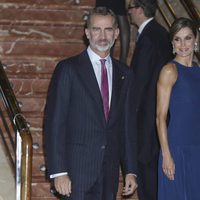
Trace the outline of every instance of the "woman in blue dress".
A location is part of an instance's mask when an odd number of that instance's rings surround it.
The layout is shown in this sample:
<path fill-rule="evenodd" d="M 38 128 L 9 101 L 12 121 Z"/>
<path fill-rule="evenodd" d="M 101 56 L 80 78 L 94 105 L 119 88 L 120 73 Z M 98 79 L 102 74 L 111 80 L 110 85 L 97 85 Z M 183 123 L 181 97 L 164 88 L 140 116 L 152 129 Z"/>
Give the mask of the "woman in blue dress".
<path fill-rule="evenodd" d="M 185 18 L 178 18 L 172 25 L 170 29 L 170 35 L 175 56 L 174 60 L 173 60 L 162 68 L 157 85 L 157 122 L 158 135 L 161 147 L 158 172 L 158 200 L 200 200 L 200 68 L 193 60 L 194 51 L 198 51 L 198 31 L 192 20 Z M 168 114 L 170 115 L 169 120 L 168 119 Z"/>

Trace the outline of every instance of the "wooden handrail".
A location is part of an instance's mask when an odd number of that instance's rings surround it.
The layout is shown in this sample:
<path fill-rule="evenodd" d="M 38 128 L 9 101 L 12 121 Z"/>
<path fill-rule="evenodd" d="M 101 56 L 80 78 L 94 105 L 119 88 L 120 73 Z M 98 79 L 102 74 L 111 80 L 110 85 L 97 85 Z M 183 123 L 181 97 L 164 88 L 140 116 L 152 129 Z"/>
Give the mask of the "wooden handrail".
<path fill-rule="evenodd" d="M 32 138 L 30 137 L 30 133 L 29 135 L 26 130 L 24 131 L 22 131 L 20 135 L 21 135 L 22 141 L 22 161 L 21 178 L 21 200 L 30 200 L 31 198 L 31 183 L 32 165 Z"/>
<path fill-rule="evenodd" d="M 13 91 L 9 81 L 7 77 L 2 64 L 0 62 L 0 85 L 2 98 L 7 109 L 10 120 L 13 122 L 14 128 L 19 134 L 22 142 L 18 145 L 21 145 L 22 152 L 22 157 L 20 158 L 21 162 L 21 177 L 18 179 L 22 181 L 21 182 L 20 200 L 30 200 L 31 198 L 31 186 L 32 164 L 32 137 L 31 135 L 25 119 L 18 104 L 18 102 Z"/>

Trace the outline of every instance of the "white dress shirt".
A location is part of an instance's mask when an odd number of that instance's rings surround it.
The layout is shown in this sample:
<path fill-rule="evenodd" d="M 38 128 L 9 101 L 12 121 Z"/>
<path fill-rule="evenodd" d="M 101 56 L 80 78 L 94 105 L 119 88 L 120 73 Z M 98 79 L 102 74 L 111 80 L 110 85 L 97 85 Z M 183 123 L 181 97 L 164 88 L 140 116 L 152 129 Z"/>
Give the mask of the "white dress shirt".
<path fill-rule="evenodd" d="M 141 34 L 143 30 L 148 23 L 154 19 L 153 17 L 151 18 L 150 18 L 142 23 L 139 28 L 138 30 L 139 34 Z"/>
<path fill-rule="evenodd" d="M 100 59 L 106 59 L 105 65 L 106 65 L 108 79 L 109 91 L 109 107 L 110 107 L 112 91 L 112 77 L 113 73 L 112 68 L 112 61 L 110 55 L 106 56 L 108 57 L 102 58 L 93 51 L 90 47 L 90 45 L 87 50 L 89 57 L 93 67 L 94 71 L 99 87 L 100 90 L 101 88 L 101 66 Z"/>

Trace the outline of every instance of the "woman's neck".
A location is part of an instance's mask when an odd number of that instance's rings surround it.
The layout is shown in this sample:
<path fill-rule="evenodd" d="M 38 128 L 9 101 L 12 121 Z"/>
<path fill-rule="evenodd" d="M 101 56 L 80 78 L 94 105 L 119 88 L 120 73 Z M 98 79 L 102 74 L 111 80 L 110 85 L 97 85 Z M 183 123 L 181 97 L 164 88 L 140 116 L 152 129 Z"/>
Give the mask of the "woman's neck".
<path fill-rule="evenodd" d="M 180 62 L 178 63 L 185 65 L 183 66 L 192 67 L 193 56 L 179 57 L 181 56 L 176 55 L 174 59 L 175 61 Z"/>

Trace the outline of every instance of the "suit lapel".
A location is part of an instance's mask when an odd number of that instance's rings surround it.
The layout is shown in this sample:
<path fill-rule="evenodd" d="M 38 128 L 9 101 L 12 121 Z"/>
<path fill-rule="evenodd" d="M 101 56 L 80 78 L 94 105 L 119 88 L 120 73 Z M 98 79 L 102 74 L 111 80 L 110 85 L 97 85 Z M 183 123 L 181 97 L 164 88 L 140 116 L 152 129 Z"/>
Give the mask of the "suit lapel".
<path fill-rule="evenodd" d="M 86 50 L 81 54 L 80 54 L 78 63 L 77 63 L 79 75 L 89 94 L 94 100 L 95 104 L 96 102 L 95 108 L 97 109 L 97 113 L 100 113 L 101 119 L 102 119 L 104 124 L 106 123 L 106 122 L 103 109 L 103 104 L 101 95 L 100 91 L 96 78 L 93 68 Z M 112 60 L 113 68 L 112 89 L 111 102 L 108 120 L 107 124 L 111 121 L 116 114 L 117 113 L 119 104 L 121 91 L 123 83 L 126 77 L 124 75 L 122 71 L 117 63 L 113 58 Z"/>
<path fill-rule="evenodd" d="M 94 107 L 97 108 L 97 113 L 100 113 L 104 118 L 103 104 L 101 95 L 97 80 L 94 72 L 93 67 L 86 50 L 79 56 L 78 71 L 79 75 L 89 94 L 94 100 L 96 104 Z"/>
<path fill-rule="evenodd" d="M 125 78 L 117 63 L 112 58 L 113 62 L 113 76 L 112 87 L 112 91 L 111 102 L 109 115 L 108 122 L 113 119 L 116 114 L 118 110 L 120 98 L 121 91 L 123 83 L 123 82 Z"/>

